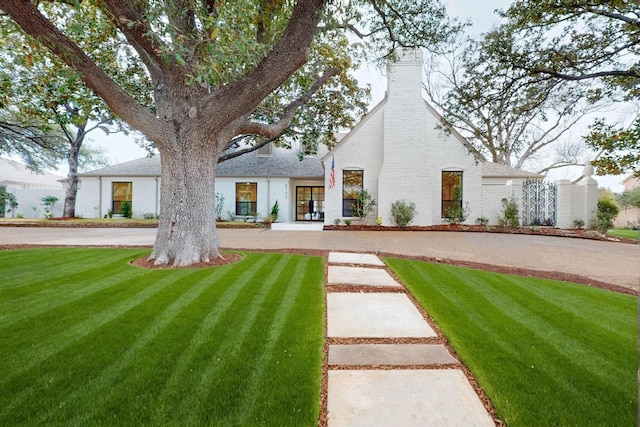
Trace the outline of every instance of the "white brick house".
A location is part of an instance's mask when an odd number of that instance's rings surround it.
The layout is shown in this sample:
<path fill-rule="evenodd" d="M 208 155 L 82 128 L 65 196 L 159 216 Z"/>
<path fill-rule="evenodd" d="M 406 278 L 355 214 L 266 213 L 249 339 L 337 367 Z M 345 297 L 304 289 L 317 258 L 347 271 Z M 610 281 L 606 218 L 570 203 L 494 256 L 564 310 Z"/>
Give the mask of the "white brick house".
<path fill-rule="evenodd" d="M 329 152 L 323 146 L 318 156 L 305 156 L 301 161 L 298 151 L 267 146 L 256 152 L 252 152 L 218 164 L 215 192 L 224 196 L 223 218 L 257 213 L 261 217 L 268 215 L 274 203 L 278 201 L 280 208 L 279 222 L 313 222 L 331 225 L 335 219 L 352 217 L 349 209 L 355 191 L 366 189 L 378 203 L 369 223 L 381 216 L 384 225 L 394 225 L 391 215 L 391 203 L 400 200 L 415 203 L 417 214 L 411 225 L 425 226 L 444 223 L 443 210 L 452 203 L 453 187 L 461 186 L 463 204 L 469 208 L 467 223 L 474 223 L 477 218 L 484 217 L 492 224 L 496 224 L 502 211 L 502 199 L 514 196 L 523 209 L 523 182 L 540 179 L 540 175 L 485 161 L 469 143 L 453 129 L 440 130 L 441 116 L 422 97 L 422 58 L 417 52 L 401 52 L 399 61 L 389 66 L 387 96 Z M 140 159 L 81 174 L 76 213 L 86 217 L 102 217 L 110 210 L 117 212 L 122 199 L 131 201 L 134 216 L 158 213 L 161 175 L 159 157 Z M 556 207 L 555 225 L 562 228 L 570 228 L 574 219 L 581 219 L 588 225 L 594 221 L 597 198 L 597 183 L 587 172 L 578 185 L 559 180 L 552 204 Z M 332 163 L 334 167 L 335 184 L 329 185 Z"/>
<path fill-rule="evenodd" d="M 298 151 L 268 146 L 218 164 L 215 186 L 215 193 L 222 196 L 224 202 L 220 212 L 225 220 L 231 217 L 263 217 L 269 215 L 274 204 L 279 202 L 279 222 L 314 221 L 321 223 L 324 219 L 324 171 L 319 157 L 328 151 L 325 146 L 319 155 L 299 157 Z M 146 214 L 157 215 L 160 210 L 161 169 L 159 155 L 151 158 L 142 158 L 80 174 L 80 180 L 76 208 L 77 215 L 87 218 L 102 217 L 111 211 L 118 215 L 120 205 L 123 200 L 131 202 L 134 217 L 141 217 Z"/>
<path fill-rule="evenodd" d="M 354 191 L 366 189 L 378 203 L 370 221 L 381 216 L 383 225 L 394 225 L 391 214 L 391 204 L 399 200 L 416 203 L 416 215 L 411 225 L 425 226 L 444 223 L 444 211 L 451 203 L 452 190 L 455 185 L 461 185 L 463 204 L 470 209 L 466 223 L 474 223 L 477 218 L 484 217 L 495 225 L 502 210 L 501 200 L 512 195 L 521 203 L 523 183 L 529 179 L 542 179 L 540 175 L 488 162 L 454 129 L 441 130 L 441 116 L 422 96 L 422 58 L 419 51 L 404 51 L 399 53 L 398 61 L 388 66 L 388 87 L 386 97 L 324 157 L 326 195 L 325 224 L 330 224 L 337 218 L 351 217 L 350 208 Z M 572 188 L 558 187 L 558 194 L 565 206 L 557 206 L 558 212 L 563 211 L 565 215 L 558 215 L 558 227 L 569 228 L 574 219 L 582 219 L 588 224 L 592 222 L 596 207 L 583 208 L 583 197 L 572 197 Z M 589 195 L 598 191 L 595 180 L 585 180 L 589 185 Z M 335 185 L 330 187 L 331 166 L 334 165 Z M 583 188 L 576 193 L 584 193 Z"/>

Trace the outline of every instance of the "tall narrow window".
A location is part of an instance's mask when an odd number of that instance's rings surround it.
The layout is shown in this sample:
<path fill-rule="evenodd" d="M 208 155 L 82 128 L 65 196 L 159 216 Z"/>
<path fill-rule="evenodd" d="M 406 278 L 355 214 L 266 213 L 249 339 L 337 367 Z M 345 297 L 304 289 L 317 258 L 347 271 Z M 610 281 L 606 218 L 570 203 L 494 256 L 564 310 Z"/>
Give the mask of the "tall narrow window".
<path fill-rule="evenodd" d="M 442 171 L 442 195 L 441 216 L 445 217 L 448 209 L 452 207 L 455 199 L 454 195 L 456 187 L 459 187 L 460 195 L 462 190 L 462 172 L 458 171 Z M 457 201 L 462 208 L 462 197 Z"/>
<path fill-rule="evenodd" d="M 358 193 L 363 190 L 363 170 L 343 170 L 343 209 L 342 216 L 347 217 L 353 216 L 351 212 L 351 207 L 356 201 Z"/>
<path fill-rule="evenodd" d="M 236 215 L 248 216 L 249 215 L 255 215 L 257 208 L 257 183 L 236 183 Z"/>
<path fill-rule="evenodd" d="M 132 182 L 113 182 L 112 187 L 113 190 L 112 195 L 112 209 L 113 213 L 120 214 L 121 212 L 121 205 L 123 201 L 132 202 Z"/>

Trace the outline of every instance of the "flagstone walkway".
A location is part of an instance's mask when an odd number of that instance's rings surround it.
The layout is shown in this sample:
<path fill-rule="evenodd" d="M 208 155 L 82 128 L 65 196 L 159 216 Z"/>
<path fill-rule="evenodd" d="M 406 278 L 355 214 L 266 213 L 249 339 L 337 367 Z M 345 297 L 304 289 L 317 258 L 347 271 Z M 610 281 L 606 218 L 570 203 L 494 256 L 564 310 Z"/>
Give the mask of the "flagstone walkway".
<path fill-rule="evenodd" d="M 388 271 L 384 263 L 376 255 L 336 252 L 330 252 L 327 281 L 327 318 L 328 374 L 327 420 L 329 427 L 350 426 L 495 426 L 494 422 L 466 376 L 462 365 L 447 348 L 443 337 L 421 309 L 412 300 L 405 289 Z"/>

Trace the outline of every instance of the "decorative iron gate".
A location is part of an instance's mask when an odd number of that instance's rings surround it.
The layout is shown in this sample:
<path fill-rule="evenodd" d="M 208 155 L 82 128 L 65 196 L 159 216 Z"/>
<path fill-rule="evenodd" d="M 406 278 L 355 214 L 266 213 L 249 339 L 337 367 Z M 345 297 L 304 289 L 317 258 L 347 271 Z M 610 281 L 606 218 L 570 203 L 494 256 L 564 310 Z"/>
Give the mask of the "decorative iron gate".
<path fill-rule="evenodd" d="M 522 224 L 525 226 L 534 225 L 555 226 L 556 222 L 556 202 L 557 188 L 555 184 L 545 182 L 541 180 L 528 180 L 524 182 L 522 192 Z"/>

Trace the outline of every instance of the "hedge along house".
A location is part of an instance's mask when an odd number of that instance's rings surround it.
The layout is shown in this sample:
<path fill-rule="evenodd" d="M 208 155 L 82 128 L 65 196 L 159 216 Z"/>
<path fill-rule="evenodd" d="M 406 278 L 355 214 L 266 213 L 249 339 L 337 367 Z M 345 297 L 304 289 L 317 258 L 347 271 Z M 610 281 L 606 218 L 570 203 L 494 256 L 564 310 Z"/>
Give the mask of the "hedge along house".
<path fill-rule="evenodd" d="M 414 202 L 416 207 L 416 214 L 411 224 L 421 226 L 437 225 L 445 222 L 445 211 L 453 204 L 455 187 L 459 186 L 462 193 L 462 207 L 468 207 L 467 223 L 474 223 L 477 218 L 483 217 L 496 224 L 503 208 L 501 199 L 513 196 L 518 203 L 524 224 L 531 222 L 545 222 L 565 228 L 571 227 L 573 219 L 582 219 L 588 225 L 595 219 L 597 184 L 588 174 L 576 186 L 565 180 L 554 185 L 540 184 L 542 176 L 506 166 L 488 162 L 454 129 L 442 129 L 442 117 L 422 96 L 422 56 L 420 51 L 399 51 L 398 61 L 389 65 L 387 94 L 384 99 L 329 152 L 324 156 L 326 195 L 325 224 L 331 224 L 336 218 L 353 218 L 350 208 L 358 191 L 367 190 L 378 203 L 369 221 L 381 217 L 383 225 L 394 225 L 390 206 L 397 201 Z M 532 195 L 532 185 L 537 193 Z"/>
<path fill-rule="evenodd" d="M 305 221 L 322 223 L 324 219 L 324 171 L 319 156 L 327 152 L 321 146 L 319 155 L 307 156 L 301 154 L 298 150 L 279 148 L 270 144 L 257 150 L 218 164 L 215 191 L 222 205 L 219 211 L 223 219 L 264 217 L 270 214 L 277 200 L 279 208 L 279 222 Z M 134 217 L 159 214 L 161 169 L 159 156 L 142 158 L 80 174 L 80 186 L 78 191 L 76 213 L 84 217 L 104 217 L 110 210 L 117 216 L 120 212 L 121 203 L 126 200 L 131 202 Z"/>

